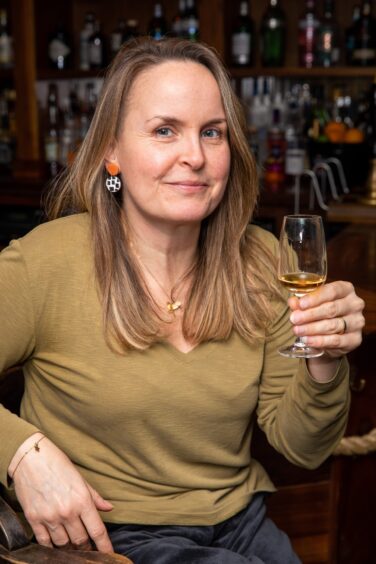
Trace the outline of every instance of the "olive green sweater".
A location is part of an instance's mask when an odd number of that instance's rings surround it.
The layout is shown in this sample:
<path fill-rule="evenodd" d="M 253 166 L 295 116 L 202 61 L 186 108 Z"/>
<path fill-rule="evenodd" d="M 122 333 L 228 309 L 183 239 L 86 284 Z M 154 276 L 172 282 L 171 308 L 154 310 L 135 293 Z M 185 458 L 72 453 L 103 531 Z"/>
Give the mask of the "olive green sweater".
<path fill-rule="evenodd" d="M 255 418 L 266 433 L 271 444 L 293 462 L 306 467 L 315 467 L 329 455 L 344 432 L 349 402 L 346 359 L 342 361 L 335 377 L 330 383 L 319 384 L 310 377 L 303 362 L 283 358 L 277 352 L 277 347 L 292 340 L 292 334 L 287 305 L 281 302 L 276 308 L 275 320 L 264 342 L 249 347 L 235 332 L 227 342 L 209 342 L 184 355 L 169 344 L 158 344 L 143 352 L 134 351 L 122 356 L 111 351 L 104 340 L 101 309 L 95 284 L 88 215 L 79 214 L 41 225 L 23 238 L 14 242 L 0 254 L 0 371 L 15 364 L 24 363 L 25 387 L 20 419 L 0 406 L 0 481 L 6 485 L 8 466 L 19 444 L 39 429 L 67 454 L 88 482 L 114 505 L 113 512 L 105 514 L 106 521 L 154 524 L 211 524 L 222 521 L 242 509 L 256 491 L 272 491 L 274 487 L 263 469 L 250 454 L 250 442 Z M 276 245 L 276 238 L 256 227 L 251 227 L 253 234 L 264 239 L 273 249 Z"/>

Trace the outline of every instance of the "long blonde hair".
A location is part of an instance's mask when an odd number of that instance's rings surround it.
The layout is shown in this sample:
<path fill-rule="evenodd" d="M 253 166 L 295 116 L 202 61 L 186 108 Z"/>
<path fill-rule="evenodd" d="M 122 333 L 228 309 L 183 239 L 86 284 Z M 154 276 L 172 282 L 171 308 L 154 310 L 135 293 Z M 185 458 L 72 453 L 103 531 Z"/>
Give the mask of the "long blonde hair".
<path fill-rule="evenodd" d="M 258 177 L 255 162 L 247 143 L 245 122 L 242 108 L 233 91 L 227 72 L 213 49 L 203 44 L 176 39 L 167 39 L 158 42 L 148 38 L 143 38 L 124 45 L 110 66 L 90 128 L 73 164 L 59 180 L 48 196 L 46 206 L 49 220 L 68 213 L 88 212 L 90 216 L 96 277 L 102 302 L 104 324 L 108 342 L 113 347 L 112 336 L 121 349 L 144 349 L 162 339 L 160 329 L 161 320 L 130 250 L 127 235 L 127 220 L 120 200 L 105 189 L 104 159 L 108 150 L 119 137 L 130 91 L 137 76 L 150 67 L 172 60 L 191 61 L 204 65 L 213 75 L 218 83 L 228 124 L 231 165 L 228 183 L 223 199 L 211 215 L 202 222 L 199 240 L 198 259 L 184 312 L 182 326 L 185 338 L 195 343 L 228 338 L 234 329 L 249 343 L 263 336 L 271 315 L 270 292 L 277 292 L 277 288 L 265 289 L 265 268 L 270 268 L 271 254 L 260 241 L 250 241 L 246 229 L 254 210 L 258 194 Z"/>

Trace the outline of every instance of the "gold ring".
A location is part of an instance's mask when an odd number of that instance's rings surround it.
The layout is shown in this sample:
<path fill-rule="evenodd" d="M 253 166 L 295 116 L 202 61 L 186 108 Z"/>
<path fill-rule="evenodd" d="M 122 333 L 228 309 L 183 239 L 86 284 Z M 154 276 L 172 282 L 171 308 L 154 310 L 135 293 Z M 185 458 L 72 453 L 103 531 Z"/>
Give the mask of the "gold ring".
<path fill-rule="evenodd" d="M 345 319 L 343 318 L 341 318 L 343 322 L 343 327 L 341 331 L 340 330 L 339 334 L 344 334 L 346 332 L 347 328 L 347 324 Z"/>

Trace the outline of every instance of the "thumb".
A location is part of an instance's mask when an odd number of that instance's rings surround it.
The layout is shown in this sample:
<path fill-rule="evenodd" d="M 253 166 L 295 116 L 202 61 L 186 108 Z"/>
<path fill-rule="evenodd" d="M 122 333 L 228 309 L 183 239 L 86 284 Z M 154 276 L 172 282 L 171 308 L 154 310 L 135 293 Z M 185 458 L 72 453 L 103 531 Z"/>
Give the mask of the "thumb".
<path fill-rule="evenodd" d="M 95 505 L 98 510 L 103 511 L 110 511 L 113 509 L 113 505 L 108 501 L 103 498 L 93 487 L 88 484 L 87 485 Z"/>

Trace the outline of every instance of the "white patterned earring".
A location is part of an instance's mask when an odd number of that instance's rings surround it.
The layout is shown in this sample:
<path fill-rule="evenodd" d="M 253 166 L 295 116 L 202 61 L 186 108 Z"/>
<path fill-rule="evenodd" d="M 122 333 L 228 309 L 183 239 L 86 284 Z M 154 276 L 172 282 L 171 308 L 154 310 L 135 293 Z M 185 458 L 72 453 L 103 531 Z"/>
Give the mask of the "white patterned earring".
<path fill-rule="evenodd" d="M 106 188 L 112 193 L 118 192 L 122 187 L 120 179 L 118 175 L 120 171 L 120 169 L 118 165 L 112 162 L 104 164 L 107 172 L 107 177 L 105 181 Z"/>

